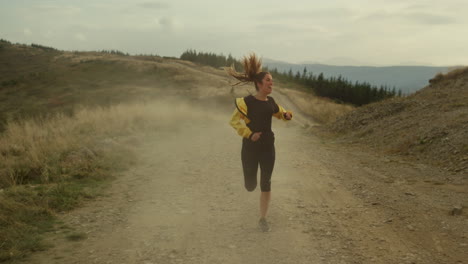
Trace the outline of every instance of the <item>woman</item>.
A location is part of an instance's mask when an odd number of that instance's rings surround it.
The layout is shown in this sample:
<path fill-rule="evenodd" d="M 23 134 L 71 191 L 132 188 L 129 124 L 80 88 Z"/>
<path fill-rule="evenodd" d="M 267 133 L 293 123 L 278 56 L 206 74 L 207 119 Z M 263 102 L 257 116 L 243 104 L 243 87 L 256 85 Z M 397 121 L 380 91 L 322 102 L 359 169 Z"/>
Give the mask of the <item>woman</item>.
<path fill-rule="evenodd" d="M 270 73 L 261 71 L 261 63 L 254 53 L 247 58 L 243 58 L 244 73 L 238 73 L 232 67 L 228 69 L 228 74 L 236 78 L 242 83 L 253 81 L 257 94 L 235 99 L 236 108 L 231 119 L 230 124 L 243 138 L 241 155 L 245 184 L 245 188 L 250 192 L 256 189 L 257 183 L 257 174 L 258 166 L 260 165 L 261 174 L 260 181 L 261 194 L 260 199 L 260 216 L 259 225 L 262 231 L 266 232 L 270 230 L 266 217 L 271 196 L 271 177 L 275 161 L 274 134 L 271 129 L 272 116 L 284 120 L 291 120 L 292 116 L 292 112 L 283 110 L 285 109 L 278 105 L 272 97 L 268 96 L 272 91 L 273 84 L 273 80 Z"/>

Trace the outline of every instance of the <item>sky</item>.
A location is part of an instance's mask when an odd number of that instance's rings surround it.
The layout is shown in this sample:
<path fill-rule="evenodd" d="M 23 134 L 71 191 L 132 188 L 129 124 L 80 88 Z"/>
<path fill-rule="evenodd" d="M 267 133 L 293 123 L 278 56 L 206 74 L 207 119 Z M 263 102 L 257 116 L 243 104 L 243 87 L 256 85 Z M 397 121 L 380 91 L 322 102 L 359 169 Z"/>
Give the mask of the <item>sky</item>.
<path fill-rule="evenodd" d="M 178 57 L 188 49 L 232 56 L 240 58 L 253 52 L 264 58 L 294 63 L 320 63 L 338 65 L 366 65 L 370 66 L 413 65 L 443 66 L 468 65 L 468 1 L 464 0 L 319 0 L 292 0 L 288 1 L 264 0 L 241 0 L 231 1 L 209 0 L 49 0 L 0 0 L 0 38 L 16 43 L 29 44 L 33 43 L 65 50 L 87 51 L 92 50 L 117 50 L 132 54 L 149 54 Z"/>

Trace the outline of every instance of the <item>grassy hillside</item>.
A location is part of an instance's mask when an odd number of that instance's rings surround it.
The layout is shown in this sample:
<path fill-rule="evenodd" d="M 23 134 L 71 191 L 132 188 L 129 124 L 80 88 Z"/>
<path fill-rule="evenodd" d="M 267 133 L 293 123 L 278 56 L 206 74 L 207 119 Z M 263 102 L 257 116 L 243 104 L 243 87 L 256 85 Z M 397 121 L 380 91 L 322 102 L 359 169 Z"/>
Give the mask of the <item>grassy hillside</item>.
<path fill-rule="evenodd" d="M 152 100 L 164 96 L 185 96 L 191 94 L 208 95 L 199 93 L 197 89 L 203 84 L 208 88 L 223 85 L 229 90 L 227 79 L 211 78 L 210 75 L 222 74 L 222 72 L 198 67 L 191 63 L 179 60 L 166 59 L 155 56 L 128 56 L 95 52 L 64 52 L 50 49 L 20 45 L 13 45 L 6 42 L 0 42 L 0 53 L 0 107 L 0 128 L 4 126 L 6 120 L 16 120 L 41 115 L 59 112 L 72 113 L 77 105 L 110 105 L 123 102 Z"/>
<path fill-rule="evenodd" d="M 342 137 L 369 145 L 387 152 L 406 155 L 429 162 L 456 173 L 468 174 L 468 68 L 463 68 L 444 74 L 440 74 L 433 78 L 430 85 L 410 96 L 403 98 L 396 98 L 379 103 L 372 104 L 358 109 L 340 118 L 333 124 L 328 127 L 332 130 L 339 133 Z"/>

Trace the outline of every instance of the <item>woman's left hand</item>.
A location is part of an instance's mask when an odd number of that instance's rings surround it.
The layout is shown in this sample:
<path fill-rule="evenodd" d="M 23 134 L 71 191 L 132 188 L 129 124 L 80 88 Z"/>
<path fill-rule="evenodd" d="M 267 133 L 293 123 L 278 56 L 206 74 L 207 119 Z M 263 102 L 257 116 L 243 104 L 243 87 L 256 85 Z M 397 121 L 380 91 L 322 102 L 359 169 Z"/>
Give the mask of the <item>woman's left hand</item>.
<path fill-rule="evenodd" d="M 291 120 L 292 119 L 292 115 L 288 112 L 286 112 L 285 111 L 284 116 L 286 120 Z"/>

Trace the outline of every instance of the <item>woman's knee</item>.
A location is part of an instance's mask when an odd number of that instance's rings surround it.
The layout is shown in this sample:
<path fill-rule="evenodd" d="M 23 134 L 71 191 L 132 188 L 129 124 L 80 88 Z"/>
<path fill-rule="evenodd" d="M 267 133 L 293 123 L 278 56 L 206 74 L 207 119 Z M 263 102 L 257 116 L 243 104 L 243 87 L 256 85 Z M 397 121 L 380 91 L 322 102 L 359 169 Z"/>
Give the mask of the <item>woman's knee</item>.
<path fill-rule="evenodd" d="M 245 187 L 247 191 L 251 192 L 255 190 L 256 188 L 256 184 L 245 184 Z"/>
<path fill-rule="evenodd" d="M 271 190 L 271 183 L 269 182 L 267 183 L 262 183 L 261 186 L 261 191 L 264 192 L 270 192 Z"/>

